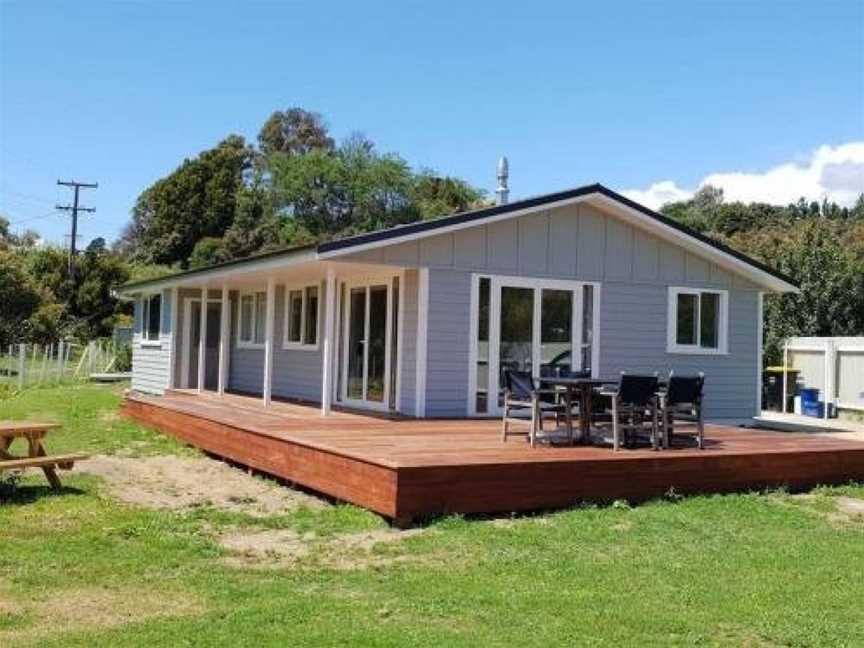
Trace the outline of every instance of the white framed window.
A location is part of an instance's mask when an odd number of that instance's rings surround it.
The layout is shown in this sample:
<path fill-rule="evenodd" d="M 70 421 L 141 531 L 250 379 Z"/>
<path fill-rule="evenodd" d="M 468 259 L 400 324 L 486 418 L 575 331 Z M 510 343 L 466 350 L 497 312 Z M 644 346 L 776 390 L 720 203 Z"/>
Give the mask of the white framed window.
<path fill-rule="evenodd" d="M 161 344 L 161 337 L 162 299 L 161 293 L 142 297 L 142 340 L 145 345 L 152 346 Z"/>
<path fill-rule="evenodd" d="M 256 291 L 254 292 L 242 292 L 239 297 L 237 317 L 238 348 L 263 348 L 264 344 L 266 319 L 266 291 Z"/>
<path fill-rule="evenodd" d="M 728 350 L 728 291 L 723 290 L 682 287 L 669 287 L 668 299 L 667 352 L 687 354 L 726 354 Z"/>
<path fill-rule="evenodd" d="M 318 330 L 321 302 L 319 293 L 320 289 L 318 283 L 299 286 L 286 286 L 283 326 L 283 348 L 287 349 L 318 350 Z"/>

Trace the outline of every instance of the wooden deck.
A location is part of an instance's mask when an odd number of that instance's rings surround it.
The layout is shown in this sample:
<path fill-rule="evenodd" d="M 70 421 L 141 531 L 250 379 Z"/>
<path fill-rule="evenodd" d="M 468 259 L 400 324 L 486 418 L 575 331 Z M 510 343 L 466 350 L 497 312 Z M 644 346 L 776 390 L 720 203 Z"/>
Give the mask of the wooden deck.
<path fill-rule="evenodd" d="M 531 447 L 518 436 L 502 444 L 498 420 L 425 420 L 390 418 L 343 412 L 323 418 L 316 407 L 277 402 L 265 409 L 257 397 L 172 392 L 160 397 L 131 394 L 123 404 L 124 413 L 211 453 L 372 510 L 403 523 L 420 516 L 452 512 L 465 513 L 521 511 L 568 506 L 580 501 L 638 500 L 664 494 L 673 488 L 679 493 L 727 492 L 773 485 L 801 488 L 818 484 L 864 479 L 864 443 L 806 435 L 707 425 L 705 451 L 683 446 L 666 451 L 626 450 L 616 453 L 605 447 Z"/>

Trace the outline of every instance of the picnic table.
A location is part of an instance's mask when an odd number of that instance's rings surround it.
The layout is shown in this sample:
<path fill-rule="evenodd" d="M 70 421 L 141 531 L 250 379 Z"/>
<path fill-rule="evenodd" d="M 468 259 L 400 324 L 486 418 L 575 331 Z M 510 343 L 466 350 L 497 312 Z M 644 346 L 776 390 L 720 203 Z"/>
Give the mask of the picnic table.
<path fill-rule="evenodd" d="M 61 489 L 61 483 L 57 473 L 58 469 L 68 470 L 72 468 L 75 461 L 85 459 L 87 455 L 80 454 L 48 455 L 43 442 L 49 431 L 58 428 L 59 424 L 53 423 L 18 421 L 0 421 L 0 471 L 38 467 L 42 469 L 50 485 L 55 489 Z M 27 455 L 15 455 L 10 452 L 11 445 L 17 438 L 26 440 L 28 448 Z"/>

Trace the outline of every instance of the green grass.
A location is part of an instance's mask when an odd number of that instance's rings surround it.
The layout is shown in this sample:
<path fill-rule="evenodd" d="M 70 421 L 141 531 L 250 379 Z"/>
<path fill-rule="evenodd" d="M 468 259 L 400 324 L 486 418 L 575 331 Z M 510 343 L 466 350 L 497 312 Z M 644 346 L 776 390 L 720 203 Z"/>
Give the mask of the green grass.
<path fill-rule="evenodd" d="M 100 384 L 77 383 L 73 385 L 58 387 L 38 387 L 25 390 L 6 399 L 0 399 L 0 419 L 25 419 L 56 422 L 63 424 L 63 428 L 49 434 L 46 444 L 51 452 L 58 453 L 72 451 L 109 454 L 121 452 L 133 456 L 142 456 L 165 453 L 184 454 L 195 454 L 192 450 L 164 435 L 155 434 L 143 427 L 120 416 L 118 410 L 122 397 L 122 392 L 129 384 Z"/>
<path fill-rule="evenodd" d="M 350 506 L 306 509 L 262 519 L 203 508 L 183 513 L 140 509 L 116 503 L 96 478 L 72 472 L 65 479 L 66 491 L 55 495 L 45 488 L 40 475 L 28 476 L 15 499 L 0 508 L 0 645 L 128 646 L 179 645 L 411 645 L 786 646 L 864 645 L 864 520 L 835 515 L 838 496 L 864 498 L 864 485 L 822 488 L 803 498 L 781 492 L 660 500 L 639 506 L 582 507 L 562 512 L 502 520 L 446 518 L 432 522 L 420 534 L 370 550 L 379 561 L 346 569 L 330 559 L 341 550 L 324 546 L 293 565 L 267 569 L 231 566 L 214 537 L 226 529 L 280 528 L 325 537 L 385 527 L 378 517 Z M 117 388 L 42 389 L 0 404 L 0 418 L 55 416 L 67 426 L 52 449 L 144 453 L 190 452 L 141 427 L 106 416 L 118 406 Z"/>

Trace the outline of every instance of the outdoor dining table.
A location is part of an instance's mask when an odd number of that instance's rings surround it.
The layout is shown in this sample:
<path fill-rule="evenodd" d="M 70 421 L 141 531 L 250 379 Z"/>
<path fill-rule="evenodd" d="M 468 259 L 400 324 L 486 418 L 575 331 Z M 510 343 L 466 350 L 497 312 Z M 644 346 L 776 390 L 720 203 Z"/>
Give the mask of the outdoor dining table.
<path fill-rule="evenodd" d="M 569 439 L 573 442 L 572 404 L 574 396 L 578 393 L 580 408 L 579 424 L 580 430 L 578 441 L 584 443 L 590 443 L 590 429 L 593 389 L 604 385 L 617 384 L 617 382 L 592 378 L 547 376 L 538 378 L 541 384 L 561 389 L 567 411 L 565 417 Z"/>

